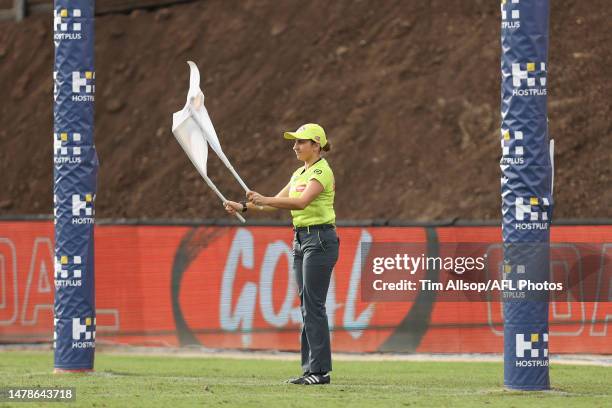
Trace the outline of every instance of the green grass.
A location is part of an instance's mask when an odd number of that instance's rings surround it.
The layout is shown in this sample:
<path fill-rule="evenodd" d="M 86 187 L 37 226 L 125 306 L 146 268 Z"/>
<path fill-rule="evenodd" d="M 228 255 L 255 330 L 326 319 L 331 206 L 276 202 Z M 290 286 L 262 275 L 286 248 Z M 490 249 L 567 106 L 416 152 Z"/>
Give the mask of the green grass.
<path fill-rule="evenodd" d="M 268 360 L 240 360 L 232 359 L 118 355 L 98 353 L 96 357 L 96 372 L 92 374 L 52 374 L 52 352 L 14 352 L 0 352 L 0 386 L 35 387 L 76 387 L 77 401 L 68 406 L 97 407 L 167 407 L 172 408 L 197 406 L 321 407 L 332 406 L 369 407 L 435 406 L 470 407 L 474 406 L 503 407 L 602 407 L 611 405 L 611 369 L 606 367 L 558 365 L 550 367 L 553 390 L 548 392 L 511 392 L 503 389 L 503 372 L 501 363 L 403 362 L 335 362 L 331 385 L 310 387 L 290 385 L 281 382 L 299 372 L 299 362 Z M 22 408 L 49 404 L 20 403 L 14 404 L 0 403 L 0 407 L 13 406 Z"/>

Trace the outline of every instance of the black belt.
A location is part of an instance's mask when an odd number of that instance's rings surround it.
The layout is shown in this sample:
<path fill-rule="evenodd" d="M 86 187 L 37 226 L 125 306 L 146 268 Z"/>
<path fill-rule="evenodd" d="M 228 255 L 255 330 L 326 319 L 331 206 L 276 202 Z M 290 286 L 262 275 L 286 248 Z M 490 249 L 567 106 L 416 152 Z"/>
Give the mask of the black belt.
<path fill-rule="evenodd" d="M 315 225 L 300 227 L 294 227 L 294 231 L 298 232 L 305 231 L 316 230 L 320 230 L 335 229 L 335 225 L 333 224 L 318 224 L 320 225 Z"/>

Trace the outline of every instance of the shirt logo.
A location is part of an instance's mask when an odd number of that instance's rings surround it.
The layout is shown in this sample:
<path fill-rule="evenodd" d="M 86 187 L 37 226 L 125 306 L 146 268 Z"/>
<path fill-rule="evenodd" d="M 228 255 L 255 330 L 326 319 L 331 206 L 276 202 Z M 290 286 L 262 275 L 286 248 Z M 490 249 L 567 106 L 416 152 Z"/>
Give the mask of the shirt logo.
<path fill-rule="evenodd" d="M 315 168 L 314 173 L 319 175 L 322 174 L 322 170 L 320 169 L 316 169 Z"/>

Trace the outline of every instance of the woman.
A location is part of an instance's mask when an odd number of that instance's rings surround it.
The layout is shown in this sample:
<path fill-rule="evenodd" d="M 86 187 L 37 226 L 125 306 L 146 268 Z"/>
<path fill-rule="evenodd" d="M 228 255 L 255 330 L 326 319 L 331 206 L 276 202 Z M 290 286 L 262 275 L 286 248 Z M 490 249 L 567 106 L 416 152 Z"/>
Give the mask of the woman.
<path fill-rule="evenodd" d="M 297 158 L 305 164 L 294 172 L 289 183 L 274 197 L 267 197 L 253 191 L 247 193 L 248 201 L 237 202 L 229 201 L 224 205 L 228 213 L 233 214 L 237 211 L 245 212 L 249 210 L 268 211 L 278 209 L 290 209 L 293 218 L 294 232 L 293 265 L 295 278 L 297 282 L 303 321 L 301 336 L 301 359 L 303 376 L 288 381 L 293 384 L 311 385 L 331 383 L 329 373 L 332 369 L 329 327 L 325 304 L 332 271 L 338 258 L 339 241 L 335 229 L 335 216 L 334 207 L 335 185 L 333 173 L 328 163 L 321 155 L 321 151 L 329 151 L 330 147 L 323 128 L 316 124 L 304 124 L 296 132 L 284 132 L 284 139 L 295 139 L 293 150 Z"/>

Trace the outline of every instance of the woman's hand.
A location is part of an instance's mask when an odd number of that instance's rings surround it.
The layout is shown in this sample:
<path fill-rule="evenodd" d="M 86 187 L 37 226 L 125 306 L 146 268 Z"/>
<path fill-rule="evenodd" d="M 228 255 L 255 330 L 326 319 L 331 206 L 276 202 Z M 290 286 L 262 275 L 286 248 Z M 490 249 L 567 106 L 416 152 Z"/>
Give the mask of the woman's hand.
<path fill-rule="evenodd" d="M 252 202 L 255 205 L 260 206 L 264 206 L 268 204 L 268 197 L 263 196 L 260 194 L 254 191 L 250 191 L 247 193 L 247 197 L 251 203 Z"/>
<path fill-rule="evenodd" d="M 231 215 L 235 214 L 237 212 L 241 212 L 242 210 L 242 204 L 232 201 L 228 201 L 224 203 L 225 210 Z"/>

